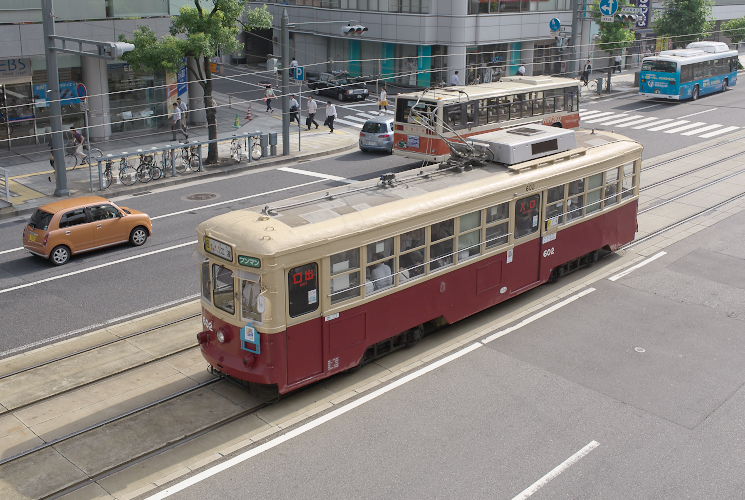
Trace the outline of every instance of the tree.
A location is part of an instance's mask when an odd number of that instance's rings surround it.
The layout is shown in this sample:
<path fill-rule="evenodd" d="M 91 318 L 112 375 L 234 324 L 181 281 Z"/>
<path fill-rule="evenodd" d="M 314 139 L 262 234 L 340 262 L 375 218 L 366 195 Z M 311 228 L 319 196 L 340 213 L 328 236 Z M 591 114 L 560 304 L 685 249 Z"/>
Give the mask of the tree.
<path fill-rule="evenodd" d="M 123 41 L 129 41 L 135 45 L 135 49 L 121 58 L 138 70 L 176 72 L 184 65 L 184 58 L 193 57 L 196 64 L 188 64 L 189 80 L 202 86 L 204 97 L 204 105 L 208 127 L 208 136 L 210 140 L 217 138 L 216 109 L 212 96 L 212 85 L 211 58 L 220 53 L 233 53 L 238 51 L 241 45 L 237 38 L 242 26 L 246 30 L 272 27 L 272 17 L 266 6 L 246 10 L 245 4 L 246 0 L 194 0 L 194 6 L 186 6 L 181 9 L 179 15 L 173 17 L 170 29 L 170 34 L 159 39 L 155 33 L 144 25 L 135 30 L 133 40 L 128 40 L 123 36 L 119 37 Z M 210 143 L 208 151 L 207 164 L 215 164 L 218 160 L 217 143 Z M 246 22 L 240 20 L 245 11 Z"/>
<path fill-rule="evenodd" d="M 672 38 L 673 47 L 683 47 L 691 42 L 706 38 L 709 33 L 713 2 L 709 0 L 665 0 L 662 14 L 655 13 L 653 24 L 655 32 L 659 35 Z"/>
<path fill-rule="evenodd" d="M 725 36 L 729 37 L 732 42 L 736 44 L 745 41 L 745 17 L 741 18 L 728 21 L 721 26 L 722 31 Z"/>

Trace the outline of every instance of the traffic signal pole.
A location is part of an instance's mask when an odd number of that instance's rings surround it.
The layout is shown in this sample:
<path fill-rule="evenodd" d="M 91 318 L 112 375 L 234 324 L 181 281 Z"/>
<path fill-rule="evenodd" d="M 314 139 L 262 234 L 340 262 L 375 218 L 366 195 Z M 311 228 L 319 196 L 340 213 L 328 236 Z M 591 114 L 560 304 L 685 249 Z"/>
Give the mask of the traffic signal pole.
<path fill-rule="evenodd" d="M 578 61 L 580 54 L 577 45 L 580 30 L 579 8 L 579 4 L 578 0 L 571 0 L 570 6 L 572 13 L 572 20 L 571 29 L 572 29 L 570 42 L 571 46 L 570 55 L 570 62 L 568 70 L 570 75 L 573 77 L 578 74 Z"/>
<path fill-rule="evenodd" d="M 281 21 L 281 58 L 282 62 L 281 87 L 282 96 L 281 97 L 282 119 L 282 137 L 283 143 L 282 151 L 285 156 L 290 154 L 290 128 L 289 105 L 289 64 L 290 60 L 289 53 L 289 17 L 286 8 L 283 11 Z"/>
<path fill-rule="evenodd" d="M 58 70 L 56 53 L 53 49 L 55 42 L 53 38 L 55 34 L 54 17 L 52 0 L 42 0 L 43 33 L 46 59 L 48 86 L 48 96 L 49 100 L 52 152 L 54 163 L 56 187 L 53 195 L 61 197 L 69 195 L 64 157 L 64 143 L 62 129 L 61 107 Z"/>

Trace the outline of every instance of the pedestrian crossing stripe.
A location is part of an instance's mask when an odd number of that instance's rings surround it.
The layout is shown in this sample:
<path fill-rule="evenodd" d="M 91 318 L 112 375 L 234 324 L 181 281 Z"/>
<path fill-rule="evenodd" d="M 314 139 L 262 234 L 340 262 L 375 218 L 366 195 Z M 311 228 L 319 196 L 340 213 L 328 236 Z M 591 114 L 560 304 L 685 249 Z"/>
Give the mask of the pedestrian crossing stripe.
<path fill-rule="evenodd" d="M 580 108 L 581 125 L 585 123 L 589 124 L 619 128 L 629 127 L 635 130 L 644 130 L 654 132 L 662 132 L 668 134 L 679 134 L 683 136 L 698 136 L 702 138 L 709 138 L 742 129 L 738 126 L 726 126 L 719 124 L 707 124 L 703 122 L 693 122 L 672 118 L 644 117 L 640 115 L 633 115 L 623 112 L 619 113 L 592 109 Z"/>
<path fill-rule="evenodd" d="M 350 121 L 348 121 L 345 119 L 336 118 L 334 121 L 334 124 L 340 123 L 361 129 L 363 124 L 361 123 L 354 122 Z"/>
<path fill-rule="evenodd" d="M 739 129 L 741 127 L 735 126 L 729 126 L 722 129 L 704 134 L 699 137 L 706 138 L 710 138 L 725 133 Z"/>
<path fill-rule="evenodd" d="M 366 118 L 355 116 L 349 115 L 344 117 L 345 120 L 349 120 L 358 121 L 362 123 L 363 123 L 368 120 Z"/>

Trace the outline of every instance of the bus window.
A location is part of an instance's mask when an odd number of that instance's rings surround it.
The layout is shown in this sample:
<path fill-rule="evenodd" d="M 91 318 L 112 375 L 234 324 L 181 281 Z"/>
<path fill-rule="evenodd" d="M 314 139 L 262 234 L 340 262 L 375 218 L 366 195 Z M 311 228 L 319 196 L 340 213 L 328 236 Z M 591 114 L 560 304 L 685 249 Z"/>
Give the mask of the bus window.
<path fill-rule="evenodd" d="M 517 200 L 515 204 L 515 238 L 519 238 L 533 233 L 538 229 L 539 223 L 540 201 L 540 194 L 536 194 Z"/>
<path fill-rule="evenodd" d="M 387 239 L 367 245 L 367 249 L 366 286 L 366 295 L 394 286 L 393 269 L 395 268 L 393 254 L 394 238 L 387 238 Z"/>
<path fill-rule="evenodd" d="M 213 284 L 212 290 L 214 301 L 214 305 L 220 309 L 231 314 L 235 314 L 234 285 L 233 271 L 219 264 L 212 264 Z"/>
<path fill-rule="evenodd" d="M 330 257 L 331 269 L 331 304 L 336 303 L 360 295 L 360 250 L 358 248 L 334 254 Z"/>
<path fill-rule="evenodd" d="M 512 100 L 512 96 L 504 96 L 499 98 L 499 121 L 505 121 L 510 120 L 511 116 L 510 115 L 510 109 Z"/>
<path fill-rule="evenodd" d="M 579 94 L 578 87 L 570 87 L 565 89 L 565 111 L 579 111 Z"/>
<path fill-rule="evenodd" d="M 416 105 L 417 101 L 412 99 L 398 99 L 396 106 L 396 122 L 430 125 L 436 121 L 436 105 L 432 103 L 421 101 Z M 412 110 L 415 106 L 415 111 L 412 115 Z M 426 123 L 422 123 L 422 117 Z"/>
<path fill-rule="evenodd" d="M 465 106 L 466 114 L 466 126 L 469 128 L 479 125 L 477 112 L 478 108 L 478 101 L 474 101 L 466 104 Z"/>
<path fill-rule="evenodd" d="M 201 269 L 201 281 L 202 297 L 211 303 L 211 291 L 210 286 L 209 265 L 209 261 L 206 260 L 202 262 Z"/>
<path fill-rule="evenodd" d="M 532 98 L 532 114 L 535 116 L 539 116 L 544 114 L 544 101 L 543 92 L 535 92 L 531 94 Z"/>
<path fill-rule="evenodd" d="M 677 73 L 677 63 L 672 61 L 650 60 L 643 60 L 642 67 L 642 71 L 648 71 L 670 73 Z"/>
<path fill-rule="evenodd" d="M 296 317 L 313 311 L 318 308 L 318 266 L 315 262 L 292 268 L 288 273 L 288 287 L 289 313 L 291 317 Z M 258 286 L 255 294 L 258 296 Z"/>
<path fill-rule="evenodd" d="M 693 65 L 689 64 L 681 66 L 680 77 L 680 83 L 684 83 L 692 81 L 693 77 Z"/>

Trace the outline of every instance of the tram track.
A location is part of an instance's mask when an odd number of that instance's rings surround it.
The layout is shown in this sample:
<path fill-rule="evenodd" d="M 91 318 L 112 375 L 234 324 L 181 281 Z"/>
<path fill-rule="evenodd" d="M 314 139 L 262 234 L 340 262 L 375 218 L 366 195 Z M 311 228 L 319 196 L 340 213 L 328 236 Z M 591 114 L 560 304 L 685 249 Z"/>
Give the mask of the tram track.
<path fill-rule="evenodd" d="M 642 171 L 646 171 L 672 163 L 709 151 L 714 150 L 720 147 L 733 143 L 741 143 L 745 137 L 740 136 L 732 138 L 723 141 L 708 145 L 698 149 L 670 158 L 665 159 L 642 168 Z"/>

